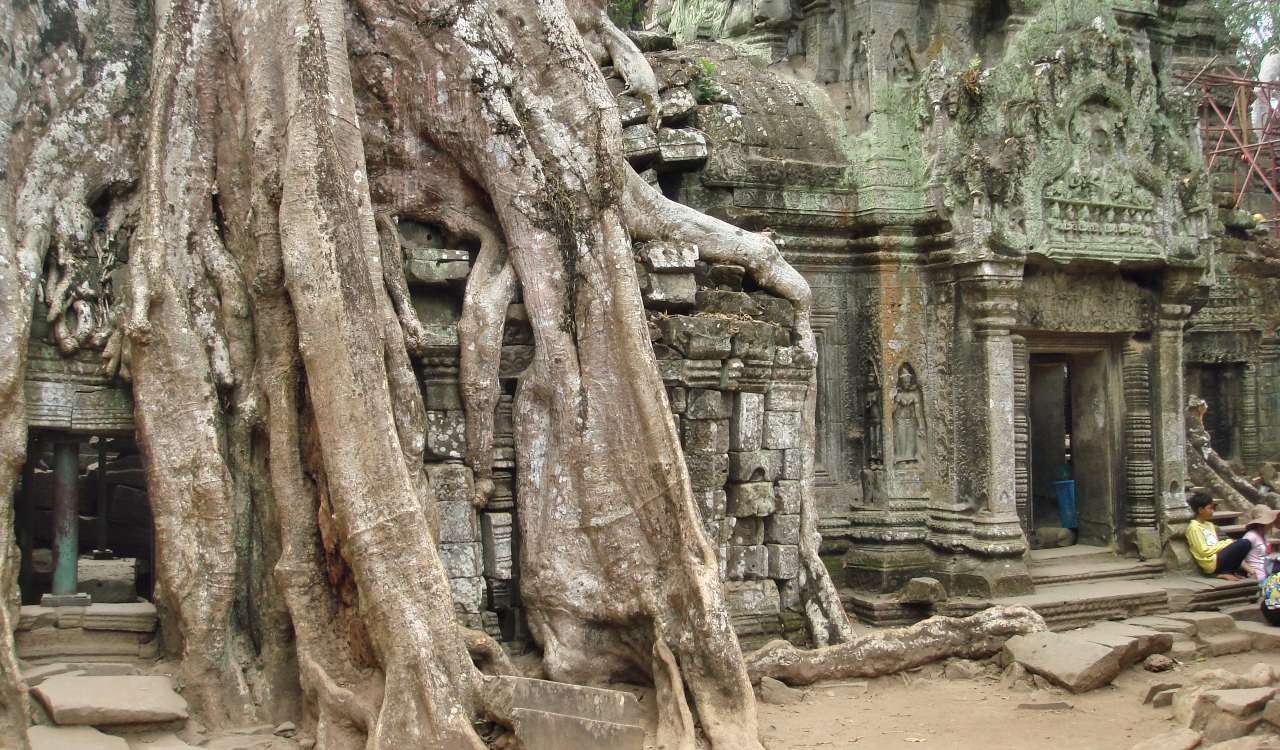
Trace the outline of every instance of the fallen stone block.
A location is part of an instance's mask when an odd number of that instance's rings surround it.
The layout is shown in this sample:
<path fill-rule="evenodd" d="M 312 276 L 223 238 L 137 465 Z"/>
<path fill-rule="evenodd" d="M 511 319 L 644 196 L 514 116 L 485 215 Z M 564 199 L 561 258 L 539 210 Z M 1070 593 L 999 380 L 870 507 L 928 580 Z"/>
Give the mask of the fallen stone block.
<path fill-rule="evenodd" d="M 792 705 L 800 703 L 804 698 L 805 692 L 790 687 L 778 680 L 768 677 L 762 677 L 759 690 L 762 702 L 773 705 Z"/>
<path fill-rule="evenodd" d="M 1240 717 L 1249 716 L 1262 710 L 1275 694 L 1276 688 L 1253 688 L 1207 691 L 1205 695 L 1211 696 L 1219 709 Z"/>
<path fill-rule="evenodd" d="M 1173 634 L 1179 634 L 1189 637 L 1194 636 L 1196 632 L 1196 624 L 1182 620 L 1176 620 L 1161 616 L 1143 616 L 1128 619 L 1122 622 L 1127 624 L 1151 629 L 1160 632 L 1165 632 Z"/>
<path fill-rule="evenodd" d="M 1280 728 L 1280 699 L 1274 698 L 1263 708 L 1262 716 L 1263 720 L 1275 727 Z"/>
<path fill-rule="evenodd" d="M 1176 688 L 1159 692 L 1152 699 L 1151 704 L 1153 708 L 1163 708 L 1171 706 L 1177 693 Z"/>
<path fill-rule="evenodd" d="M 1132 666 L 1139 660 L 1140 645 L 1138 640 L 1130 637 L 1085 628 L 1065 632 L 1067 636 L 1110 648 L 1118 659 L 1122 669 Z"/>
<path fill-rule="evenodd" d="M 1163 692 L 1176 690 L 1182 687 L 1182 683 L 1176 683 L 1169 682 L 1165 683 L 1158 683 L 1150 686 L 1147 691 L 1146 695 L 1143 702 L 1147 704 L 1151 703 L 1156 695 Z"/>
<path fill-rule="evenodd" d="M 129 745 L 124 739 L 105 734 L 91 727 L 61 727 L 38 725 L 28 728 L 28 734 L 31 750 L 129 750 Z"/>
<path fill-rule="evenodd" d="M 641 750 L 644 742 L 644 728 L 527 709 L 514 709 L 510 718 L 513 731 L 525 750 Z"/>
<path fill-rule="evenodd" d="M 188 717 L 187 702 L 172 689 L 169 678 L 161 676 L 102 676 L 96 677 L 59 675 L 46 680 L 32 691 L 54 721 L 58 725 L 99 725 L 157 723 L 184 720 Z"/>
<path fill-rule="evenodd" d="M 896 596 L 898 602 L 916 604 L 932 604 L 944 601 L 949 597 L 942 583 L 935 578 L 927 577 L 917 577 L 909 580 L 898 592 Z"/>
<path fill-rule="evenodd" d="M 84 658 L 139 656 L 141 652 L 141 639 L 148 636 L 133 632 L 111 630 L 101 631 L 89 631 L 77 628 L 44 628 L 15 632 L 15 644 L 18 657 L 29 660 L 51 658 L 69 659 Z"/>
<path fill-rule="evenodd" d="M 1225 632 L 1197 636 L 1203 646 L 1206 653 L 1210 656 L 1219 656 L 1247 652 L 1253 648 L 1253 637 L 1250 633 L 1241 631 L 1229 631 Z"/>
<path fill-rule="evenodd" d="M 1003 648 L 1010 658 L 1034 674 L 1039 675 L 1052 683 L 1077 693 L 1089 691 L 1110 683 L 1121 670 L 1120 659 L 1114 648 L 1052 632 L 1039 632 L 1011 637 Z"/>
<path fill-rule="evenodd" d="M 947 663 L 943 674 L 946 679 L 955 680 L 961 680 L 974 679 L 983 675 L 985 670 L 981 665 L 973 661 L 965 659 L 953 659 Z"/>
<path fill-rule="evenodd" d="M 183 741 L 175 734 L 171 732 L 162 734 L 146 733 L 140 737 L 132 735 L 128 738 L 130 750 L 198 750 L 198 748 Z"/>
<path fill-rule="evenodd" d="M 1196 731 L 1184 728 L 1180 728 L 1143 741 L 1133 746 L 1130 750 L 1192 750 L 1200 746 L 1201 740 L 1201 734 Z"/>
<path fill-rule="evenodd" d="M 1192 635 L 1205 636 L 1227 633 L 1237 628 L 1235 620 L 1228 615 L 1217 612 L 1178 612 L 1161 616 L 1173 620 L 1189 623 L 1195 627 L 1197 631 Z"/>
<path fill-rule="evenodd" d="M 618 724 L 643 726 L 646 714 L 633 694 L 623 691 L 589 687 L 551 681 L 517 677 L 502 676 L 485 678 L 485 690 L 489 700 L 497 700 L 495 712 L 519 709 L 529 709 L 585 718 Z"/>
<path fill-rule="evenodd" d="M 1249 621 L 1237 621 L 1236 627 L 1240 632 L 1249 634 L 1252 639 L 1252 649 L 1257 650 L 1273 650 L 1280 649 L 1280 628 L 1266 624 Z"/>
<path fill-rule="evenodd" d="M 136 586 L 137 562 L 135 558 L 102 559 L 80 558 L 77 565 L 77 592 L 89 594 L 94 603 L 129 603 L 137 600 Z"/>
<path fill-rule="evenodd" d="M 1176 662 L 1171 658 L 1163 654 L 1152 654 L 1143 659 L 1143 667 L 1146 671 L 1155 673 L 1164 672 L 1172 669 L 1176 666 Z"/>

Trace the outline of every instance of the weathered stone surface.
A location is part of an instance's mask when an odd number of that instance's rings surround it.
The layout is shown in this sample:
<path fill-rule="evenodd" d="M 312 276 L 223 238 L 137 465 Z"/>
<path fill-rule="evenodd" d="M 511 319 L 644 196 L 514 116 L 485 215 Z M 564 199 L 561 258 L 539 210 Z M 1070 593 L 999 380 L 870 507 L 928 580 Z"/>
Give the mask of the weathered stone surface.
<path fill-rule="evenodd" d="M 1169 707 L 1172 703 L 1178 692 L 1176 689 L 1166 689 L 1155 694 L 1150 702 L 1153 708 L 1162 708 Z"/>
<path fill-rule="evenodd" d="M 732 612 L 756 613 L 770 613 L 775 614 L 780 611 L 780 599 L 778 587 L 772 579 L 749 581 L 726 581 L 725 586 L 726 603 Z"/>
<path fill-rule="evenodd" d="M 765 481 L 729 485 L 727 490 L 728 500 L 728 514 L 736 517 L 763 516 L 773 513 L 775 505 L 772 483 Z"/>
<path fill-rule="evenodd" d="M 462 411 L 458 410 L 426 412 L 427 428 L 427 449 L 434 457 L 461 459 L 465 450 L 465 419 Z"/>
<path fill-rule="evenodd" d="M 1252 649 L 1253 641 L 1253 636 L 1246 632 L 1232 631 L 1206 635 L 1202 634 L 1198 638 L 1205 652 L 1210 656 L 1220 656 L 1246 652 Z"/>
<path fill-rule="evenodd" d="M 636 251 L 644 265 L 649 271 L 661 273 L 690 271 L 694 271 L 698 255 L 698 249 L 695 244 L 684 242 L 664 242 L 653 241 L 636 244 Z"/>
<path fill-rule="evenodd" d="M 479 539 L 479 530 L 474 506 L 469 502 L 450 501 L 438 503 L 439 525 L 439 541 L 443 543 L 468 542 L 473 542 Z"/>
<path fill-rule="evenodd" d="M 1162 616 L 1144 616 L 1131 618 L 1123 621 L 1127 624 L 1143 627 L 1162 632 L 1194 636 L 1196 631 L 1196 625 L 1190 622 L 1172 619 Z"/>
<path fill-rule="evenodd" d="M 465 280 L 470 272 L 470 259 L 467 251 L 436 248 L 406 250 L 404 265 L 406 277 L 410 284 L 429 285 L 438 285 Z"/>
<path fill-rule="evenodd" d="M 1083 629 L 1070 631 L 1067 635 L 1114 648 L 1123 668 L 1130 666 L 1144 659 L 1150 654 L 1167 652 L 1172 646 L 1172 638 L 1170 634 L 1140 628 L 1136 626 L 1100 622 Z"/>
<path fill-rule="evenodd" d="M 664 123 L 678 122 L 682 121 L 692 113 L 696 105 L 695 97 L 684 87 L 672 87 L 662 92 L 660 99 L 660 108 L 661 118 Z"/>
<path fill-rule="evenodd" d="M 649 125 L 641 123 L 625 127 L 622 133 L 622 146 L 625 157 L 632 161 L 644 161 L 657 155 L 658 151 L 658 142 L 657 135 Z"/>
<path fill-rule="evenodd" d="M 948 598 L 947 591 L 941 582 L 934 578 L 928 577 L 918 577 L 910 579 L 897 593 L 897 600 L 904 603 L 923 604 L 931 604 L 944 601 Z"/>
<path fill-rule="evenodd" d="M 87 630 L 108 630 L 150 633 L 156 630 L 158 621 L 156 607 L 149 601 L 135 601 L 130 603 L 95 603 L 84 609 L 80 625 Z"/>
<path fill-rule="evenodd" d="M 672 316 L 660 321 L 664 341 L 689 359 L 723 359 L 731 354 L 731 321 L 720 318 L 680 316 Z M 715 416 L 700 417 L 695 415 L 694 418 L 720 418 L 728 414 L 719 414 Z"/>
<path fill-rule="evenodd" d="M 768 516 L 765 520 L 764 538 L 766 542 L 773 544 L 792 545 L 799 544 L 801 517 L 797 515 L 786 515 L 777 514 Z"/>
<path fill-rule="evenodd" d="M 761 322 L 744 321 L 737 323 L 732 341 L 732 356 L 748 361 L 763 362 L 770 362 L 774 360 L 780 329 L 772 324 Z"/>
<path fill-rule="evenodd" d="M 693 273 L 645 273 L 641 280 L 642 297 L 647 304 L 662 309 L 685 308 L 693 305 L 696 300 L 697 288 Z"/>
<path fill-rule="evenodd" d="M 483 570 L 481 544 L 473 543 L 443 543 L 439 545 L 440 555 L 449 577 L 454 578 L 474 577 L 482 574 Z"/>
<path fill-rule="evenodd" d="M 731 518 L 731 530 L 729 540 L 729 545 L 742 546 L 751 546 L 763 544 L 765 536 L 764 525 L 762 519 L 754 517 Z"/>
<path fill-rule="evenodd" d="M 94 603 L 131 603 L 137 600 L 136 582 L 137 562 L 135 558 L 123 558 L 100 560 L 81 557 L 77 563 L 77 592 L 88 593 Z"/>
<path fill-rule="evenodd" d="M 767 411 L 765 415 L 763 443 L 766 448 L 773 449 L 794 449 L 801 447 L 801 423 L 800 412 Z"/>
<path fill-rule="evenodd" d="M 759 450 L 749 451 L 739 451 L 735 450 L 729 452 L 729 478 L 735 482 L 762 482 L 773 478 L 772 452 Z"/>
<path fill-rule="evenodd" d="M 458 463 L 446 463 L 442 464 L 427 464 L 426 469 L 429 481 L 438 501 L 442 503 L 451 502 L 471 503 L 474 495 L 473 474 L 468 466 Z"/>
<path fill-rule="evenodd" d="M 761 679 L 759 690 L 761 701 L 767 704 L 776 705 L 794 705 L 803 701 L 805 695 L 804 691 L 798 690 L 790 687 L 780 681 L 766 676 Z"/>
<path fill-rule="evenodd" d="M 686 167 L 706 159 L 708 151 L 706 137 L 699 131 L 691 129 L 677 129 L 661 128 L 657 134 L 658 156 L 658 165 Z M 658 166 L 660 172 L 663 166 Z"/>
<path fill-rule="evenodd" d="M 645 722 L 645 712 L 633 695 L 626 692 L 520 677 L 505 676 L 485 678 L 485 688 L 488 699 L 493 702 L 493 710 L 500 716 L 513 709 L 529 709 L 585 718 L 617 724 L 639 726 Z"/>
<path fill-rule="evenodd" d="M 683 445 L 687 452 L 720 453 L 728 452 L 730 445 L 730 439 L 729 420 L 715 419 L 696 419 L 686 416 L 682 421 Z"/>
<path fill-rule="evenodd" d="M 642 750 L 644 739 L 643 727 L 626 725 L 522 708 L 511 711 L 511 723 L 514 733 L 526 750 L 563 750 L 570 748 L 585 750 Z"/>
<path fill-rule="evenodd" d="M 752 545 L 750 546 L 730 546 L 727 561 L 727 569 L 728 577 L 732 580 L 747 580 L 764 578 L 768 577 L 768 568 L 769 558 L 767 548 L 763 545 Z"/>
<path fill-rule="evenodd" d="M 731 441 L 730 450 L 735 451 L 759 451 L 762 446 L 764 408 L 764 394 L 740 392 L 735 397 L 736 404 L 731 421 Z"/>
<path fill-rule="evenodd" d="M 1217 706 L 1221 710 L 1236 716 L 1243 717 L 1258 713 L 1274 696 L 1277 688 L 1267 687 L 1249 688 L 1207 691 L 1203 694 L 1209 697 Z"/>
<path fill-rule="evenodd" d="M 772 579 L 788 579 L 796 577 L 799 573 L 799 546 L 780 544 L 766 544 L 769 556 L 768 576 Z"/>
<path fill-rule="evenodd" d="M 1280 750 L 1280 737 L 1272 735 L 1252 735 L 1216 743 L 1212 746 L 1212 750 Z"/>
<path fill-rule="evenodd" d="M 105 734 L 91 727 L 83 726 L 47 726 L 37 725 L 29 728 L 28 733 L 31 750 L 130 750 L 127 742 L 122 738 Z"/>
<path fill-rule="evenodd" d="M 759 307 L 753 298 L 746 293 L 711 289 L 698 291 L 696 304 L 699 311 L 718 315 L 739 316 L 749 316 L 754 313 L 758 313 Z"/>
<path fill-rule="evenodd" d="M 33 605 L 22 605 L 20 609 L 19 620 L 16 630 L 21 631 L 47 627 L 57 627 L 58 613 L 56 608 Z"/>
<path fill-rule="evenodd" d="M 15 632 L 15 642 L 17 654 L 21 659 L 38 659 L 56 657 L 65 659 L 79 657 L 131 657 L 140 655 L 143 639 L 149 638 L 149 635 L 132 632 L 110 630 L 106 631 L 88 631 L 77 628 L 43 628 Z"/>
<path fill-rule="evenodd" d="M 684 458 L 689 472 L 692 486 L 695 491 L 715 490 L 723 488 L 729 478 L 729 458 L 727 454 L 696 453 L 687 453 Z"/>
<path fill-rule="evenodd" d="M 1176 662 L 1171 658 L 1162 654 L 1156 654 L 1148 655 L 1143 661 L 1143 667 L 1146 671 L 1156 673 L 1168 671 L 1176 666 Z"/>
<path fill-rule="evenodd" d="M 1201 737 L 1199 732 L 1185 728 L 1180 728 L 1156 736 L 1136 744 L 1129 750 L 1192 750 L 1200 745 Z"/>
<path fill-rule="evenodd" d="M 480 515 L 481 542 L 483 550 L 484 574 L 489 577 L 508 580 L 513 576 L 513 557 L 512 538 L 513 516 L 509 513 L 486 512 Z"/>
<path fill-rule="evenodd" d="M 96 677 L 59 675 L 48 679 L 32 691 L 55 722 L 60 725 L 98 725 L 158 723 L 187 719 L 188 710 L 186 701 L 173 690 L 168 677 L 159 676 L 100 676 Z"/>
<path fill-rule="evenodd" d="M 731 416 L 731 407 L 725 393 L 716 390 L 697 388 L 690 388 L 687 393 L 687 403 L 684 415 L 685 419 L 698 420 L 718 420 L 727 418 Z"/>
<path fill-rule="evenodd" d="M 1267 624 L 1248 621 L 1236 621 L 1236 627 L 1239 632 L 1247 634 L 1252 638 L 1252 649 L 1257 650 L 1273 650 L 1280 649 L 1280 628 Z"/>
<path fill-rule="evenodd" d="M 455 610 L 468 614 L 479 614 L 484 608 L 486 589 L 485 579 L 477 576 L 469 577 L 456 577 L 449 580 Z"/>
<path fill-rule="evenodd" d="M 1196 630 L 1192 635 L 1205 636 L 1226 633 L 1235 629 L 1235 620 L 1228 615 L 1217 612 L 1177 612 L 1161 616 L 1166 619 L 1184 622 L 1195 626 Z"/>
<path fill-rule="evenodd" d="M 1089 691 L 1110 683 L 1121 670 L 1120 661 L 1114 649 L 1052 632 L 1041 632 L 1011 637 L 1003 647 L 1012 659 L 1034 674 L 1038 674 L 1055 684 L 1077 693 Z"/>
<path fill-rule="evenodd" d="M 801 482 L 793 480 L 776 481 L 775 488 L 776 512 L 780 514 L 797 514 L 801 513 L 802 493 Z"/>

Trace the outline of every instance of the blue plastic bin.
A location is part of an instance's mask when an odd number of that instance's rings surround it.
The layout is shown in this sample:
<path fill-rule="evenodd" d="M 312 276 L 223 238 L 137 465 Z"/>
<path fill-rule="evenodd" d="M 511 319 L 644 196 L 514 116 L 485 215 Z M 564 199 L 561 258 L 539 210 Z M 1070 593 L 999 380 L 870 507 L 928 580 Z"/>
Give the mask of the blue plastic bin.
<path fill-rule="evenodd" d="M 1062 528 L 1077 529 L 1078 525 L 1076 493 L 1076 484 L 1074 480 L 1053 481 Z"/>

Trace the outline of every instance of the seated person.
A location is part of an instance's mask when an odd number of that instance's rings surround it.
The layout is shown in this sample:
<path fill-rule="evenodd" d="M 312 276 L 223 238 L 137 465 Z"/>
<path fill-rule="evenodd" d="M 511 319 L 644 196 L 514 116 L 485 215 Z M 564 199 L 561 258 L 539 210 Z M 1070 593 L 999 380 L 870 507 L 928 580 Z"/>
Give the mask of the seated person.
<path fill-rule="evenodd" d="M 1280 626 L 1280 572 L 1276 572 L 1267 576 L 1261 584 L 1260 601 L 1260 609 L 1267 622 L 1274 626 Z"/>
<path fill-rule="evenodd" d="M 1269 534 L 1277 518 L 1277 511 L 1261 504 L 1257 504 L 1251 507 L 1245 518 L 1246 532 L 1242 537 L 1250 542 L 1251 550 L 1243 562 L 1243 569 L 1260 584 L 1266 576 L 1266 559 L 1269 553 Z"/>
<path fill-rule="evenodd" d="M 1248 539 L 1233 540 L 1220 538 L 1217 529 L 1211 520 L 1216 507 L 1216 500 L 1206 493 L 1197 492 L 1187 501 L 1195 515 L 1186 530 L 1186 540 L 1193 558 L 1204 573 L 1226 580 L 1240 580 L 1239 571 L 1252 546 Z"/>

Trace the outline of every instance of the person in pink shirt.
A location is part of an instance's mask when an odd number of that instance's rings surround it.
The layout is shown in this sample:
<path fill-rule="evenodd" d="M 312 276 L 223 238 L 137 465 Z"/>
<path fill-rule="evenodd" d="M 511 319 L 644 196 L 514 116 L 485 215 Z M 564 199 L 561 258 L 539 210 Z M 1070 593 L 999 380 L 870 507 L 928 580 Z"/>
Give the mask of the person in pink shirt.
<path fill-rule="evenodd" d="M 1250 542 L 1250 549 L 1243 562 L 1243 567 L 1256 581 L 1261 582 L 1266 576 L 1266 557 L 1269 551 L 1268 533 L 1280 513 L 1264 505 L 1256 504 L 1250 509 L 1245 518 L 1246 532 L 1243 538 Z"/>

